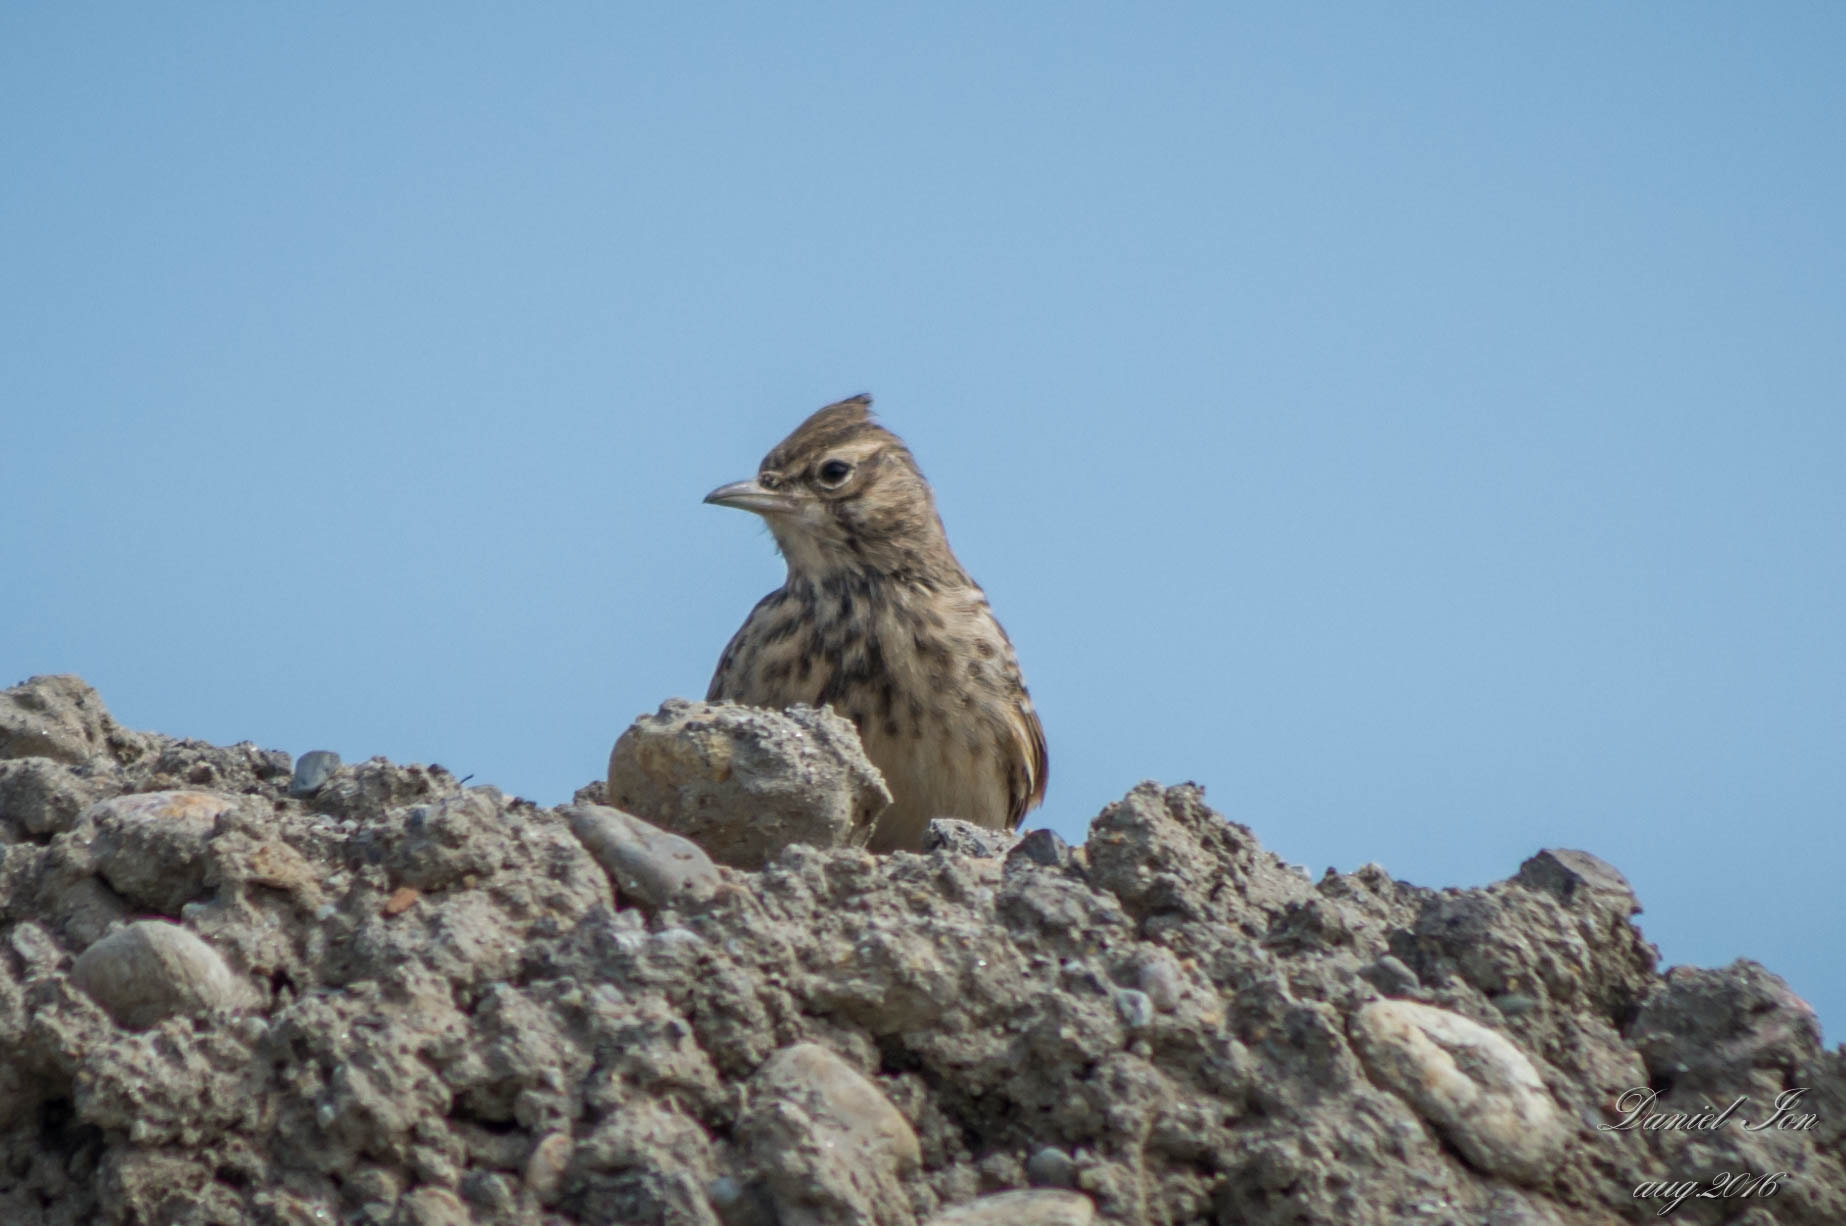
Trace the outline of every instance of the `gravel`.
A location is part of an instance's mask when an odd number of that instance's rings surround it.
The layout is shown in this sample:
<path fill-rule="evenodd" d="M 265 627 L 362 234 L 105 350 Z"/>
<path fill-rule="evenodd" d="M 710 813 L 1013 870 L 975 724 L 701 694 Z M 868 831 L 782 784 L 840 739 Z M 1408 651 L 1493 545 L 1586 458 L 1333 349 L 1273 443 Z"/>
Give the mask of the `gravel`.
<path fill-rule="evenodd" d="M 1754 1174 L 1680 1203 L 1671 1220 L 1835 1226 L 1846 1219 L 1846 1054 L 1822 1048 L 1813 1011 L 1755 962 L 1660 972 L 1625 879 L 1587 852 L 1546 849 L 1487 887 L 1429 891 L 1373 866 L 1308 881 L 1207 805 L 1201 788 L 1142 784 L 1097 817 L 1082 845 L 1034 833 L 1018 843 L 940 824 L 924 854 L 871 855 L 861 847 L 882 787 L 828 718 L 671 703 L 626 737 L 638 765 L 547 810 L 427 766 L 295 760 L 248 744 L 222 747 L 120 728 L 81 679 L 57 676 L 0 692 L 0 1221 L 12 1226 L 253 1222 L 950 1226 L 954 1223 L 1468 1223 L 1544 1226 L 1655 1220 L 1671 1182 Z M 1682 1125 L 1742 1097 L 1732 1116 L 1704 1129 Z"/>

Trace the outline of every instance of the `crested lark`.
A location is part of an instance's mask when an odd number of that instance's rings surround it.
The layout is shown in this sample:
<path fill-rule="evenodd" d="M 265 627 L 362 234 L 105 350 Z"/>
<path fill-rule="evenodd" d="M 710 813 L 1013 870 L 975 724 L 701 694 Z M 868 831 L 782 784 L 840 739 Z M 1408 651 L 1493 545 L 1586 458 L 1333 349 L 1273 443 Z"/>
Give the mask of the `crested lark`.
<path fill-rule="evenodd" d="M 762 515 L 787 562 L 787 582 L 760 601 L 723 652 L 706 698 L 780 709 L 793 704 L 828 705 L 857 724 L 867 756 L 881 771 L 895 800 L 878 821 L 869 845 L 874 851 L 919 850 L 926 823 L 934 817 L 957 817 L 994 829 L 1011 829 L 1043 798 L 1048 775 L 1047 744 L 1009 640 L 978 587 L 951 552 L 929 485 L 904 442 L 873 420 L 870 397 L 862 395 L 820 409 L 763 459 L 757 479 L 721 486 L 704 500 Z"/>

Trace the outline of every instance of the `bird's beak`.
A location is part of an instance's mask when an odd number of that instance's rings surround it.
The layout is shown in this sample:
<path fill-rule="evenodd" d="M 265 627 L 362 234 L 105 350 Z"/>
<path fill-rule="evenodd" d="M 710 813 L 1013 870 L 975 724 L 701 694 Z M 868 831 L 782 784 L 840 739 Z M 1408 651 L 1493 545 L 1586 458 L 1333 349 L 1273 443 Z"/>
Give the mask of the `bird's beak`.
<path fill-rule="evenodd" d="M 765 488 L 755 480 L 745 480 L 724 485 L 707 494 L 703 501 L 710 504 L 741 509 L 764 515 L 786 513 L 794 510 L 794 502 L 785 495 Z"/>

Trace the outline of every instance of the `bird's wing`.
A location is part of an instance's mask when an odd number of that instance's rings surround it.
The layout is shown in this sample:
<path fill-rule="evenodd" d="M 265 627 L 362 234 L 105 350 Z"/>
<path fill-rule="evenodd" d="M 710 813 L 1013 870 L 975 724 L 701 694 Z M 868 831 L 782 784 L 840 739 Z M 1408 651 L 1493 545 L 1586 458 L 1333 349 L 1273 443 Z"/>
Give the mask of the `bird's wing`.
<path fill-rule="evenodd" d="M 1021 702 L 1010 710 L 1008 724 L 1018 752 L 1009 756 L 1010 827 L 1016 828 L 1029 810 L 1042 803 L 1048 782 L 1048 748 L 1042 724 L 1029 698 L 1022 698 Z"/>

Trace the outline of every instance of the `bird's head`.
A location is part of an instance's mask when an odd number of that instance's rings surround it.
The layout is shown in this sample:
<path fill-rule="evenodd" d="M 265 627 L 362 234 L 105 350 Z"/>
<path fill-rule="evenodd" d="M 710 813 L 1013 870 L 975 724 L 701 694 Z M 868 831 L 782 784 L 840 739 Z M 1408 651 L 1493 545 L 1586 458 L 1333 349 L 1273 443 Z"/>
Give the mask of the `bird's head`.
<path fill-rule="evenodd" d="M 960 569 L 950 552 L 930 488 L 904 442 L 873 419 L 870 396 L 860 395 L 830 405 L 813 414 L 763 459 L 757 478 L 724 485 L 705 496 L 708 503 L 752 511 L 764 517 L 788 563 L 791 577 L 819 581 L 845 573 L 943 582 Z"/>

